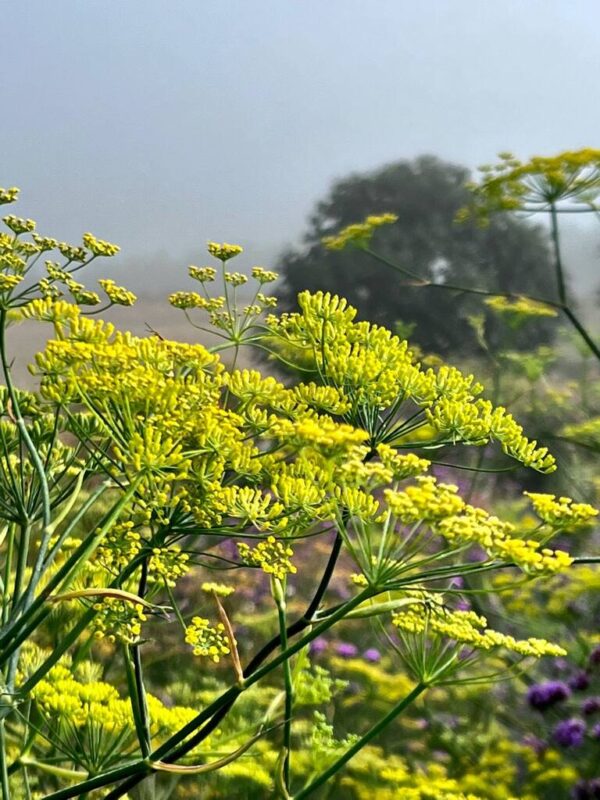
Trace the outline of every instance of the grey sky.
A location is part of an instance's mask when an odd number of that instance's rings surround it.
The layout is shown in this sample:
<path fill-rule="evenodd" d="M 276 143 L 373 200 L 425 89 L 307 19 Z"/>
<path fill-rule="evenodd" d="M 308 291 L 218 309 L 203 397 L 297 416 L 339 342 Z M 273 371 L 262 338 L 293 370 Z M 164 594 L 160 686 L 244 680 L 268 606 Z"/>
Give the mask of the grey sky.
<path fill-rule="evenodd" d="M 245 243 L 256 263 L 299 235 L 310 207 L 335 177 L 427 151 L 472 166 L 493 158 L 497 150 L 510 149 L 521 156 L 598 144 L 600 113 L 597 84 L 600 67 L 599 0 L 339 0 L 3 0 L 0 5 L 3 33 L 2 122 L 0 126 L 1 184 L 22 186 L 21 213 L 38 219 L 40 231 L 75 239 L 86 229 L 123 246 L 123 263 L 149 264 L 151 271 L 135 267 L 136 283 L 162 265 L 185 264 L 195 251 L 198 262 L 208 237 Z M 579 248 L 592 255 L 588 238 Z M 165 275 L 150 278 L 165 286 Z"/>

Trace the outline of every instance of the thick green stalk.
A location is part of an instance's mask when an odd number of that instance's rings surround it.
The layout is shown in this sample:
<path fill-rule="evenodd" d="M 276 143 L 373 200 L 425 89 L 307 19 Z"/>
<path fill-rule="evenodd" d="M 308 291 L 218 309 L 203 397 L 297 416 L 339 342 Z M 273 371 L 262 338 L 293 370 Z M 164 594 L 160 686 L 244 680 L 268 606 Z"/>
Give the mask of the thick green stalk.
<path fill-rule="evenodd" d="M 341 607 L 325 621 L 316 625 L 303 637 L 246 678 L 243 686 L 235 685 L 230 688 L 152 753 L 149 759 L 154 762 L 161 760 L 198 728 L 213 717 L 220 709 L 235 701 L 240 694 L 270 673 L 345 616 L 347 612 L 359 605 L 373 595 L 373 589 L 365 589 Z M 48 796 L 45 800 L 65 800 L 134 776 L 143 777 L 152 771 L 148 761 L 139 760 L 133 763 L 102 774 L 74 786 L 63 789 Z"/>
<path fill-rule="evenodd" d="M 10 790 L 8 771 L 6 744 L 5 721 L 0 719 L 0 786 L 2 790 L 2 800 L 10 800 L 11 795 Z"/>
<path fill-rule="evenodd" d="M 9 614 L 9 593 L 8 589 L 11 578 L 12 570 L 12 565 L 14 550 L 14 544 L 16 529 L 16 523 L 9 523 L 7 534 L 7 538 L 4 568 L 4 576 L 3 581 L 4 585 L 4 589 L 2 597 L 2 611 L 1 622 L 3 626 L 6 622 Z"/>
<path fill-rule="evenodd" d="M 28 521 L 20 526 L 20 532 L 17 563 L 14 581 L 13 600 L 13 610 L 21 597 L 27 562 L 31 533 L 31 525 Z"/>
<path fill-rule="evenodd" d="M 283 760 L 282 776 L 286 795 L 289 794 L 291 773 L 291 733 L 293 706 L 293 685 L 290 658 L 283 663 L 285 699 L 282 754 Z M 273 582 L 275 597 L 278 609 L 278 617 L 282 650 L 288 649 L 286 613 L 285 588 L 276 578 Z"/>
<path fill-rule="evenodd" d="M 558 294 L 560 302 L 563 307 L 567 307 L 567 302 L 566 287 L 560 245 L 560 241 L 557 212 L 555 204 L 551 203 L 550 207 L 551 227 L 551 239 L 552 241 Z"/>
<path fill-rule="evenodd" d="M 380 733 L 407 707 L 427 688 L 427 684 L 418 683 L 410 693 L 400 701 L 360 739 L 353 745 L 324 772 L 293 797 L 293 800 L 302 800 L 307 797 L 318 788 L 328 781 L 335 774 L 364 747 L 368 744 Z"/>
<path fill-rule="evenodd" d="M 151 752 L 151 744 L 150 721 L 146 692 L 144 683 L 140 649 L 140 645 L 129 645 L 125 644 L 123 649 L 133 716 L 141 752 L 144 759 L 148 758 Z M 145 595 L 147 587 L 148 567 L 147 559 L 144 559 L 141 566 L 141 574 L 138 587 L 138 594 L 142 599 Z"/>
<path fill-rule="evenodd" d="M 127 683 L 133 717 L 141 752 L 144 759 L 148 758 L 151 751 L 148 712 L 145 694 L 143 690 L 143 682 L 139 687 L 133 660 L 133 652 L 134 648 L 126 644 L 123 647 L 123 654 L 126 672 Z"/>
<path fill-rule="evenodd" d="M 551 204 L 550 208 L 551 228 L 551 238 L 553 251 L 558 294 L 563 312 L 577 331 L 595 357 L 600 361 L 600 347 L 596 344 L 569 305 L 568 301 L 562 256 L 558 218 L 558 213 L 555 205 Z"/>

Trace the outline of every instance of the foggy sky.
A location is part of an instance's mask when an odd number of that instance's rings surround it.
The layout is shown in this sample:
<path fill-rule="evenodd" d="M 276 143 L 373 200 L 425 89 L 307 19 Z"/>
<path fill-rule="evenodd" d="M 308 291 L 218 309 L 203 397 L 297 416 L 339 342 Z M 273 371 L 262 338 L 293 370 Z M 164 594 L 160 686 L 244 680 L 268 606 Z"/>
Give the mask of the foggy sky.
<path fill-rule="evenodd" d="M 244 243 L 252 263 L 265 262 L 301 234 L 307 214 L 336 177 L 427 152 L 473 167 L 508 149 L 522 157 L 599 144 L 600 5 L 593 0 L 289 0 L 0 0 L 2 52 L 0 147 L 0 186 L 20 185 L 23 194 L 16 213 L 37 218 L 41 232 L 76 241 L 87 229 L 122 246 L 121 264 L 134 286 L 182 288 L 189 259 L 202 263 L 204 242 L 210 238 Z M 597 267 L 596 238 L 570 234 L 571 251 L 589 280 Z"/>

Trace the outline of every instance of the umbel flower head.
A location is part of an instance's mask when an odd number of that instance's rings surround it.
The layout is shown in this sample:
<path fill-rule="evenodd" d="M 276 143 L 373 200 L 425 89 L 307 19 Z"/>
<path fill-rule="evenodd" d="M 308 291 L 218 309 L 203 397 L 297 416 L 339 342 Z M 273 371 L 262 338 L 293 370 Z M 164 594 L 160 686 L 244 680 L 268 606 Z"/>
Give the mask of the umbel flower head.
<path fill-rule="evenodd" d="M 228 638 L 223 624 L 212 625 L 208 619 L 197 616 L 195 616 L 186 628 L 185 640 L 192 646 L 195 655 L 207 657 L 216 663 L 220 661 L 221 657 L 225 655 L 229 655 L 231 651 L 231 645 Z"/>
<path fill-rule="evenodd" d="M 470 375 L 463 375 L 458 369 L 446 365 L 425 369 L 416 360 L 407 343 L 384 328 L 355 320 L 357 312 L 345 299 L 323 292 L 303 292 L 297 297 L 301 312 L 267 317 L 267 324 L 275 348 L 283 349 L 288 363 L 296 364 L 307 373 L 317 375 L 321 382 L 342 391 L 351 402 L 351 408 L 342 418 L 358 427 L 366 428 L 372 445 L 387 444 L 409 448 L 413 445 L 422 447 L 462 443 L 480 446 L 495 440 L 508 455 L 541 472 L 552 472 L 556 467 L 554 459 L 547 449 L 526 438 L 521 427 L 505 409 L 479 397 L 484 388 Z M 400 412 L 404 409 L 413 422 L 407 423 Z"/>
<path fill-rule="evenodd" d="M 485 299 L 485 304 L 496 313 L 506 319 L 509 326 L 513 329 L 518 329 L 527 321 L 542 317 L 556 317 L 558 313 L 556 309 L 539 301 L 535 301 L 526 297 L 519 297 L 512 299 L 501 296 L 496 296 Z"/>
<path fill-rule="evenodd" d="M 327 249 L 334 250 L 343 250 L 348 246 L 352 246 L 362 248 L 368 247 L 375 232 L 381 226 L 395 223 L 398 219 L 397 215 L 390 213 L 386 213 L 378 215 L 370 215 L 362 223 L 355 223 L 344 228 L 336 235 L 328 236 L 323 238 L 323 243 Z"/>
<path fill-rule="evenodd" d="M 433 683 L 480 659 L 482 653 L 505 649 L 523 658 L 566 655 L 566 651 L 560 646 L 538 638 L 520 640 L 487 627 L 487 619 L 471 610 L 455 610 L 446 606 L 441 595 L 418 589 L 406 591 L 404 605 L 392 614 L 392 621 L 400 635 L 402 647 L 397 650 L 415 677 L 420 681 Z"/>
<path fill-rule="evenodd" d="M 577 151 L 565 151 L 553 157 L 534 156 L 528 161 L 522 162 L 510 153 L 500 153 L 497 164 L 480 166 L 481 180 L 467 185 L 473 194 L 470 205 L 461 210 L 457 216 L 457 222 L 473 218 L 482 225 L 488 224 L 490 213 L 501 211 L 543 211 L 567 202 L 594 208 L 600 192 L 600 149 L 585 148 Z"/>

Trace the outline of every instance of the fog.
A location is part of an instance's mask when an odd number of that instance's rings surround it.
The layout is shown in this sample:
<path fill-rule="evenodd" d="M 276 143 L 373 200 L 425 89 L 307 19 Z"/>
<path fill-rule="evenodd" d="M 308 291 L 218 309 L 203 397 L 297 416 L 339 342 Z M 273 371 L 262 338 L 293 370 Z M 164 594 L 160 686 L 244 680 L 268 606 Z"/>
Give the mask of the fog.
<path fill-rule="evenodd" d="M 38 219 L 40 231 L 76 241 L 86 229 L 123 246 L 116 268 L 124 283 L 153 296 L 185 283 L 185 264 L 200 261 L 207 238 L 244 243 L 251 263 L 273 264 L 284 244 L 298 240 L 311 207 L 337 177 L 428 152 L 473 168 L 508 148 L 521 157 L 595 144 L 600 122 L 596 83 L 600 68 L 597 0 L 505 0 L 496 3 L 477 0 L 426 0 L 418 4 L 404 0 L 142 0 L 27 0 L 2 4 L 3 57 L 0 185 L 20 185 L 23 193 L 17 212 Z M 581 293 L 597 282 L 600 241 L 589 227 L 571 222 L 567 237 L 568 261 Z"/>

